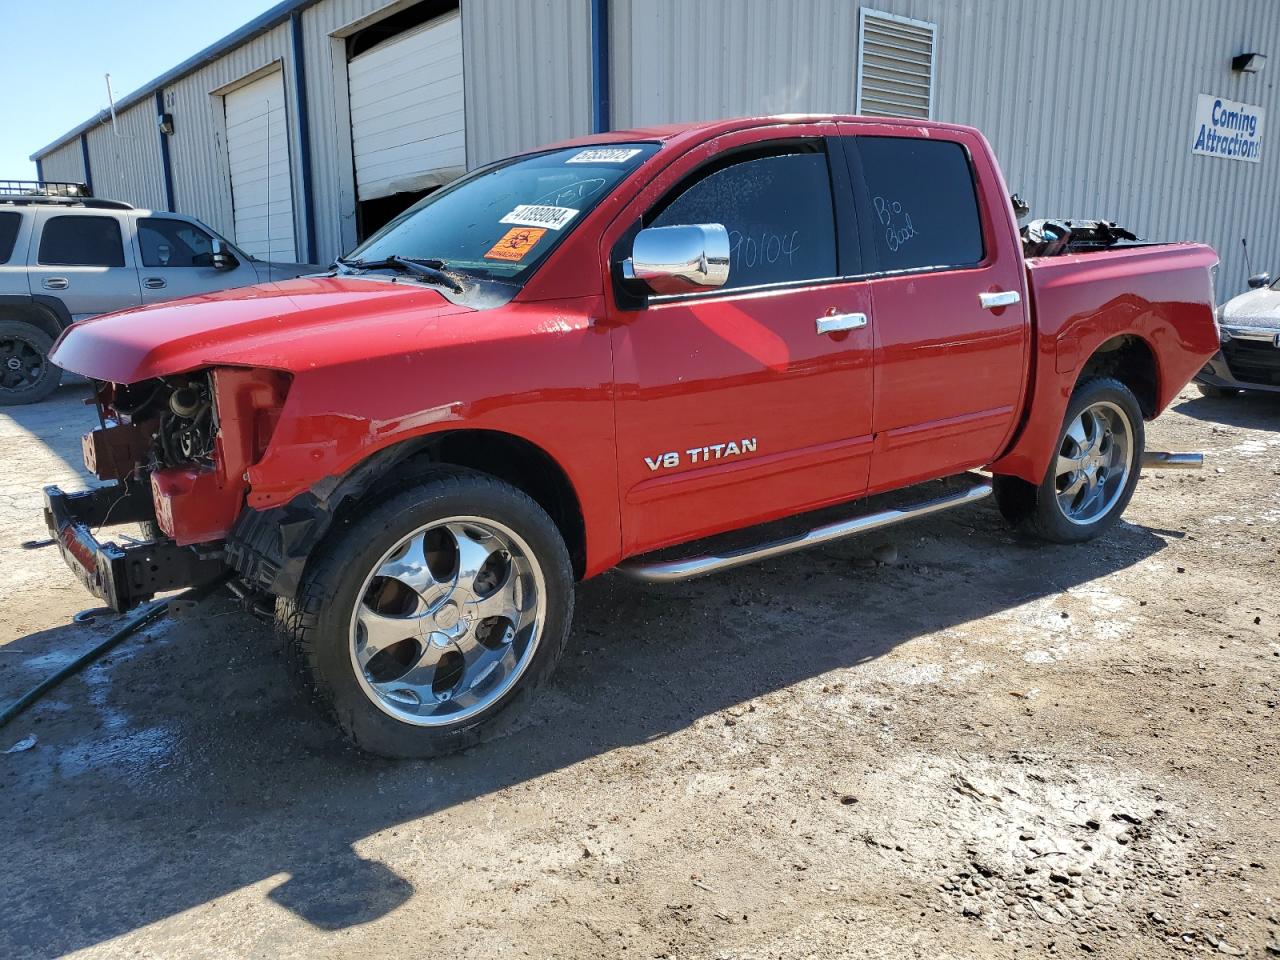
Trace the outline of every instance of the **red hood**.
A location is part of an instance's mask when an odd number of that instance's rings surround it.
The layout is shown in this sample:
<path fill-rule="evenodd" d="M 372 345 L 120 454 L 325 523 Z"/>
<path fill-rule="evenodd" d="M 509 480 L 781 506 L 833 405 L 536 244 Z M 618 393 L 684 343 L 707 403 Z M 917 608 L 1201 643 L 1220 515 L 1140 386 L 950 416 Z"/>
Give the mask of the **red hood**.
<path fill-rule="evenodd" d="M 351 353 L 353 344 L 384 341 L 402 336 L 411 323 L 472 311 L 449 302 L 439 292 L 415 283 L 391 283 L 384 280 L 321 277 L 303 279 L 221 291 L 107 315 L 78 323 L 63 333 L 50 357 L 59 367 L 96 379 L 127 383 L 217 365 L 253 366 L 293 371 L 316 365 L 318 356 Z"/>

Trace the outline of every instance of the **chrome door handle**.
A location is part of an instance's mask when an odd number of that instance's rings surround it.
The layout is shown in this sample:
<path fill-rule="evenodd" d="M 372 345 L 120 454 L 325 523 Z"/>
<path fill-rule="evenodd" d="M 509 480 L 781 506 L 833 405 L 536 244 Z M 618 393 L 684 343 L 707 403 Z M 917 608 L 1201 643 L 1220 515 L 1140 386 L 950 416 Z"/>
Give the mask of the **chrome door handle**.
<path fill-rule="evenodd" d="M 163 278 L 155 277 L 146 277 L 143 282 L 144 286 L 149 289 L 158 289 L 166 287 L 166 282 Z"/>
<path fill-rule="evenodd" d="M 995 309 L 1020 303 L 1021 297 L 1019 291 L 1001 291 L 997 292 L 986 292 L 978 294 L 981 306 L 986 309 Z"/>
<path fill-rule="evenodd" d="M 817 335 L 823 335 L 863 328 L 868 325 L 868 319 L 865 313 L 838 313 L 818 318 L 815 322 Z"/>
<path fill-rule="evenodd" d="M 62 290 L 69 288 L 69 279 L 61 277 L 49 277 L 42 280 L 42 287 L 51 290 Z"/>

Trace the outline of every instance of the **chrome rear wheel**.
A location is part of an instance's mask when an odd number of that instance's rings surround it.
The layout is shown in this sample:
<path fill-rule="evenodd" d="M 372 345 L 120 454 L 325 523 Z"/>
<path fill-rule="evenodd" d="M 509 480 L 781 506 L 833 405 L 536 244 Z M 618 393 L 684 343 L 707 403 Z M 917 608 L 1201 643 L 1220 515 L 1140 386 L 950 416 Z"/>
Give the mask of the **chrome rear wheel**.
<path fill-rule="evenodd" d="M 1092 524 L 1108 514 L 1115 506 L 1127 488 L 1131 473 L 1135 468 L 1134 427 L 1128 414 L 1117 403 L 1102 399 L 1084 408 L 1068 424 L 1057 455 L 1055 482 L 1057 502 L 1062 515 L 1068 522 L 1079 525 Z"/>

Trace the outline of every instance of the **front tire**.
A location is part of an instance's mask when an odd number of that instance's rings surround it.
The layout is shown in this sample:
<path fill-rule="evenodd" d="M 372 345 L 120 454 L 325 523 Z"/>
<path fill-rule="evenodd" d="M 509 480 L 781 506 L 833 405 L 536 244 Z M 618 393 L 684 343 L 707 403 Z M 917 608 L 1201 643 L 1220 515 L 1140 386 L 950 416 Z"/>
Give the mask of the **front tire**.
<path fill-rule="evenodd" d="M 391 758 L 432 757 L 470 747 L 493 736 L 514 719 L 532 691 L 550 676 L 562 655 L 572 618 L 573 574 L 566 546 L 550 517 L 526 494 L 488 475 L 451 467 L 433 468 L 408 487 L 342 523 L 313 556 L 294 600 L 277 601 L 277 628 L 284 634 L 295 677 L 309 696 L 362 749 Z"/>
<path fill-rule="evenodd" d="M 1114 525 L 1127 507 L 1138 481 L 1145 444 L 1144 423 L 1140 406 L 1128 387 L 1113 378 L 1096 378 L 1080 384 L 1073 392 L 1047 474 L 1035 492 L 1035 501 L 1028 517 L 1034 530 L 1043 538 L 1056 543 L 1076 543 L 1093 539 Z"/>
<path fill-rule="evenodd" d="M 0 320 L 0 406 L 34 403 L 47 398 L 61 383 L 62 371 L 48 359 L 53 343 L 52 337 L 38 327 L 20 320 Z"/>

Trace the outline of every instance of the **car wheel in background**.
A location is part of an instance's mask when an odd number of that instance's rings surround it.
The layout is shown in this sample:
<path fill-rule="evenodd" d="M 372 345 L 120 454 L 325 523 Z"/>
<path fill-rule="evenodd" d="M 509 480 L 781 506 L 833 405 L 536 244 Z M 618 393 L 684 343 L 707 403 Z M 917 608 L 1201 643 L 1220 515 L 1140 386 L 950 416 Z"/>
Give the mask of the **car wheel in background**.
<path fill-rule="evenodd" d="M 51 394 L 61 382 L 62 371 L 47 359 L 54 343 L 49 335 L 34 325 L 19 320 L 0 320 L 0 405 L 12 405 L 38 402 Z"/>

